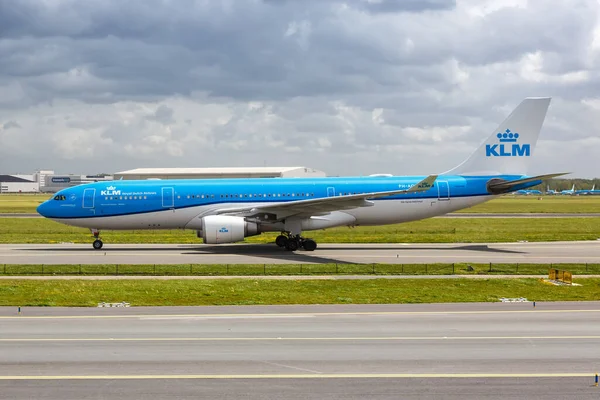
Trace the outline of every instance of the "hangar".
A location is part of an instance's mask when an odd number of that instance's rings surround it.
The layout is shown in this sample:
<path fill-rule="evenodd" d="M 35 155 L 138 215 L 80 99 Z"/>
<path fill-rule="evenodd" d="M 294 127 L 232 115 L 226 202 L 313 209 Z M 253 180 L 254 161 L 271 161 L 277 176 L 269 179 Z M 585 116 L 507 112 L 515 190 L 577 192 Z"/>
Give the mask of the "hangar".
<path fill-rule="evenodd" d="M 32 175 L 28 176 L 24 175 L 0 175 L 0 193 L 31 193 L 39 191 L 39 186 L 38 182 L 34 181 Z"/>
<path fill-rule="evenodd" d="M 266 178 L 289 177 L 326 177 L 325 173 L 321 171 L 305 167 L 255 167 L 251 168 L 245 167 L 226 167 L 222 168 L 141 168 L 114 173 L 114 180 L 121 180 L 168 179 L 204 179 L 227 178 Z"/>

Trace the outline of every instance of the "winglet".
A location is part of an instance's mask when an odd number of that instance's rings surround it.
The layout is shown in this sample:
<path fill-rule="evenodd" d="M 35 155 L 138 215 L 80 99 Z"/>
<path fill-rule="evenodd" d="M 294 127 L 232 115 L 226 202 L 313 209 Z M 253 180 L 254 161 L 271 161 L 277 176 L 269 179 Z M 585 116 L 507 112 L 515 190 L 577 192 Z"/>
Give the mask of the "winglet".
<path fill-rule="evenodd" d="M 438 176 L 439 175 L 431 175 L 414 185 L 405 192 L 409 193 L 420 192 L 426 191 L 432 188 L 434 183 Z"/>

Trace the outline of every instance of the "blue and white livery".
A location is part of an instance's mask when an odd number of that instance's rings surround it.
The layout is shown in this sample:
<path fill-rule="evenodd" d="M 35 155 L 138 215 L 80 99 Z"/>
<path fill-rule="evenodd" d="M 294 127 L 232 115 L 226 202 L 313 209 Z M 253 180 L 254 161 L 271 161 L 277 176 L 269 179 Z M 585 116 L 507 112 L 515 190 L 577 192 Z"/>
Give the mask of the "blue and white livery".
<path fill-rule="evenodd" d="M 43 216 L 68 225 L 90 228 L 96 237 L 93 247 L 99 250 L 103 245 L 99 237 L 100 230 L 151 229 L 192 229 L 208 244 L 233 243 L 263 232 L 281 232 L 276 241 L 277 245 L 291 251 L 301 248 L 312 252 L 318 246 L 313 240 L 303 237 L 301 232 L 343 226 L 380 225 L 412 221 L 441 215 L 485 202 L 497 196 L 538 185 L 542 179 L 563 174 L 554 174 L 530 177 L 526 174 L 551 98 L 526 98 L 467 160 L 455 168 L 439 175 L 421 176 L 393 176 L 305 178 L 181 180 L 114 181 L 110 183 L 92 183 L 62 190 L 53 198 L 40 205 L 37 210 Z"/>

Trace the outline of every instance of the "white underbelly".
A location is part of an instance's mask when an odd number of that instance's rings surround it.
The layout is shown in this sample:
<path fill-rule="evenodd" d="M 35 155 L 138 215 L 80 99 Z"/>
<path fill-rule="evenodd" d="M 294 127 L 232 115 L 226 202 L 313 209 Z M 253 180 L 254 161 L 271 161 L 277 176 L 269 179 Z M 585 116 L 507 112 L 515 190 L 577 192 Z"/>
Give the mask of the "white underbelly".
<path fill-rule="evenodd" d="M 375 201 L 374 206 L 354 209 L 345 211 L 355 217 L 357 221 L 357 225 L 381 225 L 399 223 L 413 221 L 433 217 L 473 206 L 488 201 L 496 196 L 474 196 L 472 197 L 458 197 L 442 200 L 437 199 L 379 200 Z"/>

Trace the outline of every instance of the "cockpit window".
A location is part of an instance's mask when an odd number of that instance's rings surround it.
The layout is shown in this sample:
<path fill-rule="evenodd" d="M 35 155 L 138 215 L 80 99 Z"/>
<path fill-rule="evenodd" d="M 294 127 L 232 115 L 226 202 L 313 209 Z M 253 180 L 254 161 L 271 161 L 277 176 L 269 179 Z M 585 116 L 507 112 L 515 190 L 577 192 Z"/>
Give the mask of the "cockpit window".
<path fill-rule="evenodd" d="M 66 200 L 66 196 L 64 195 L 57 195 L 54 197 L 54 201 L 55 200 L 61 201 Z"/>

